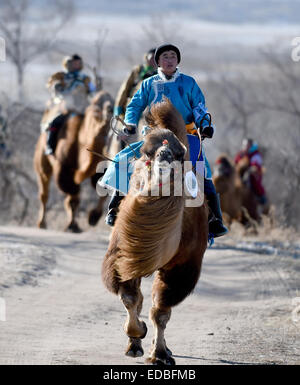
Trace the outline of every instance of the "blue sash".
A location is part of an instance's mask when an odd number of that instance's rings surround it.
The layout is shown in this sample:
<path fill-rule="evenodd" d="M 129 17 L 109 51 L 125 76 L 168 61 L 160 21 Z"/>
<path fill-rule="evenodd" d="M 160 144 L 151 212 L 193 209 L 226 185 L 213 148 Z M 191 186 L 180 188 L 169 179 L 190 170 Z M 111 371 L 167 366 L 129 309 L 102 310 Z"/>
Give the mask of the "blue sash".
<path fill-rule="evenodd" d="M 130 179 L 134 169 L 134 152 L 139 158 L 141 156 L 140 150 L 145 141 L 140 141 L 131 144 L 131 147 L 135 150 L 133 151 L 129 146 L 120 151 L 115 157 L 113 162 L 110 165 L 99 183 L 101 186 L 120 191 L 126 195 L 128 192 Z M 201 155 L 198 163 L 196 164 L 199 155 L 200 143 L 199 138 L 196 136 L 188 134 L 187 136 L 189 145 L 190 156 L 190 160 L 196 168 L 197 172 L 203 175 L 203 167 L 204 169 L 204 177 L 207 179 L 212 179 L 210 167 L 204 152 L 203 145 L 202 148 Z M 202 164 L 204 159 L 204 165 Z"/>

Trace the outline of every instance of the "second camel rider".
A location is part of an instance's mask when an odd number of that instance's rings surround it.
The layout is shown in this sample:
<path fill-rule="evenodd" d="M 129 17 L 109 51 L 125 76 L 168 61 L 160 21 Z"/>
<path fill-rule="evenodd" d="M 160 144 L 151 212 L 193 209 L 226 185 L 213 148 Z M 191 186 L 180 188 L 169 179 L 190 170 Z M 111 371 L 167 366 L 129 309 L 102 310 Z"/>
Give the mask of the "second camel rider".
<path fill-rule="evenodd" d="M 58 106 L 56 115 L 46 124 L 47 140 L 45 154 L 48 155 L 54 154 L 59 130 L 65 122 L 70 112 L 72 112 L 83 116 L 84 111 L 88 104 L 88 95 L 96 90 L 89 76 L 81 72 L 83 68 L 83 60 L 79 55 L 75 54 L 72 56 L 64 58 L 63 63 L 64 71 L 58 72 L 52 75 L 48 81 L 47 86 L 51 93 L 51 104 L 54 106 Z"/>

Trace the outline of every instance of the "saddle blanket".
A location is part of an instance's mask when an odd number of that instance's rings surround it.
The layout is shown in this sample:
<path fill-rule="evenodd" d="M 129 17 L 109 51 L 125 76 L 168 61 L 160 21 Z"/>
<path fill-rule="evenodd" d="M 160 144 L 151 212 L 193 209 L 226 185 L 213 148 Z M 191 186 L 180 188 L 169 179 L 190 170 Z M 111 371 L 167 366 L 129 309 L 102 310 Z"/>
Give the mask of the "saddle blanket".
<path fill-rule="evenodd" d="M 110 189 L 117 190 L 126 195 L 128 192 L 130 179 L 134 169 L 135 156 L 139 158 L 141 157 L 140 150 L 145 141 L 140 141 L 130 144 L 131 148 L 129 146 L 120 151 L 115 157 L 113 162 L 110 164 L 102 178 L 98 182 L 100 186 Z M 190 156 L 190 160 L 198 172 L 203 175 L 205 179 L 211 179 L 212 175 L 208 160 L 206 158 L 203 146 L 202 145 L 201 154 L 199 160 L 200 168 L 196 164 L 198 159 L 200 147 L 200 141 L 197 136 L 188 134 L 187 136 L 189 145 Z M 204 167 L 200 167 L 202 163 L 202 166 L 204 161 Z"/>

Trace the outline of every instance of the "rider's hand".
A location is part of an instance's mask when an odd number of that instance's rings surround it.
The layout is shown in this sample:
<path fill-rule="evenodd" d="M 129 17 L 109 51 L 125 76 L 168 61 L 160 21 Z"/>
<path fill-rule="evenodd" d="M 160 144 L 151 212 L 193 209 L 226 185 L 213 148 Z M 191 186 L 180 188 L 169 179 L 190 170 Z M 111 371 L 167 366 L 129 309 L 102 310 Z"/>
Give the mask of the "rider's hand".
<path fill-rule="evenodd" d="M 206 127 L 202 127 L 200 133 L 201 133 L 201 137 L 206 138 L 212 138 L 214 133 L 214 128 L 211 126 L 204 126 Z"/>
<path fill-rule="evenodd" d="M 127 142 L 129 139 L 130 141 L 130 136 L 135 134 L 136 132 L 136 127 L 135 125 L 127 124 L 125 128 L 124 126 L 124 130 L 123 128 L 124 135 L 119 135 L 119 140 Z"/>
<path fill-rule="evenodd" d="M 136 125 L 131 124 L 127 124 L 125 128 L 124 127 L 124 131 L 126 134 L 133 135 L 136 133 Z"/>

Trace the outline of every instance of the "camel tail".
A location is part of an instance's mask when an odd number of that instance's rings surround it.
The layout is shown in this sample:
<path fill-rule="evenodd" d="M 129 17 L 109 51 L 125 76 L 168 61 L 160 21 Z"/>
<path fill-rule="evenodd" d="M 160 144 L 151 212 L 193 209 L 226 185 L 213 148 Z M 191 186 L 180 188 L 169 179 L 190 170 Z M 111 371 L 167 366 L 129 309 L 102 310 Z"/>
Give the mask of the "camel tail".
<path fill-rule="evenodd" d="M 57 185 L 61 191 L 63 191 L 65 194 L 76 195 L 78 194 L 80 190 L 80 186 L 74 182 L 74 172 L 72 169 L 64 167 L 56 174 L 56 181 Z"/>

